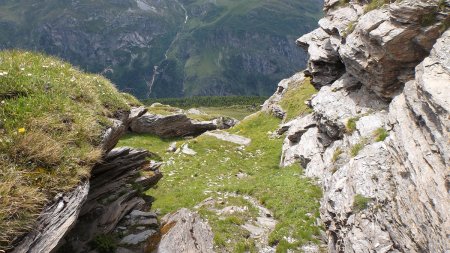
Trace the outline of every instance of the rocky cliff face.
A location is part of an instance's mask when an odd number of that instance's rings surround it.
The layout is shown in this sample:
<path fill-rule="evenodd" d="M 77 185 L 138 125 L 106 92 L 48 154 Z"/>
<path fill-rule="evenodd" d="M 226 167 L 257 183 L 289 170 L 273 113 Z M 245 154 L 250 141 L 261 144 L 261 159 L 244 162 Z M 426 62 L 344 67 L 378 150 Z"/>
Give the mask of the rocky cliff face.
<path fill-rule="evenodd" d="M 278 132 L 288 131 L 284 144 L 281 165 L 286 166 L 293 163 L 302 163 L 308 176 L 316 177 L 323 188 L 324 194 L 321 204 L 321 218 L 327 231 L 329 252 L 446 252 L 450 250 L 449 180 L 450 148 L 449 144 L 450 76 L 450 31 L 446 31 L 449 23 L 449 1 L 404 0 L 382 5 L 377 0 L 370 3 L 362 1 L 330 1 L 325 1 L 326 17 L 319 21 L 320 28 L 298 39 L 298 44 L 306 48 L 311 56 L 305 73 L 321 91 L 309 101 L 314 113 L 287 123 Z M 277 97 L 283 96 L 286 89 L 284 81 L 266 109 L 275 110 Z"/>

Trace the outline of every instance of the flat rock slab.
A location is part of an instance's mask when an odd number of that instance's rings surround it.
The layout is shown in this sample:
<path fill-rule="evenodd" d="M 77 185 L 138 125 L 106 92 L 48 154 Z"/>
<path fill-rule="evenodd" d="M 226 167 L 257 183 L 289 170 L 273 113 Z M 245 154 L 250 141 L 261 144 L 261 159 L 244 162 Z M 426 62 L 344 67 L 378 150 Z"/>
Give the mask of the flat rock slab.
<path fill-rule="evenodd" d="M 248 146 L 251 142 L 251 139 L 242 136 L 231 134 L 227 132 L 219 130 L 215 130 L 217 131 L 210 131 L 205 133 L 204 135 L 211 136 L 221 140 L 233 143 L 240 145 Z"/>

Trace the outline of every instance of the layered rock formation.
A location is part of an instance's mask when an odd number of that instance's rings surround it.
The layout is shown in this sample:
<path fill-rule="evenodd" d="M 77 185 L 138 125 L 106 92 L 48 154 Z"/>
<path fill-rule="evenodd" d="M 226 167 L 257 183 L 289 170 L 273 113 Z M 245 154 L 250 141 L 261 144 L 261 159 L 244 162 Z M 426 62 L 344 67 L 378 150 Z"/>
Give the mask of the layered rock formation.
<path fill-rule="evenodd" d="M 181 110 L 165 115 L 160 115 L 162 114 L 148 112 L 139 116 L 134 118 L 130 123 L 129 129 L 133 132 L 143 134 L 141 133 L 153 134 L 165 138 L 192 136 L 196 136 L 208 131 L 220 129 L 227 129 L 235 125 L 238 121 L 232 118 L 226 117 L 219 117 L 212 120 L 208 120 L 206 121 L 193 119 Z"/>
<path fill-rule="evenodd" d="M 283 147 L 282 166 L 300 162 L 307 175 L 318 179 L 324 190 L 324 195 L 321 204 L 321 218 L 327 231 L 329 252 L 446 252 L 450 250 L 449 179 L 450 150 L 449 139 L 450 120 L 449 116 L 450 104 L 450 31 L 445 32 L 449 21 L 449 4 L 443 1 L 405 0 L 374 7 L 374 2 L 366 6 L 364 1 L 355 1 L 342 5 L 342 1 L 325 1 L 326 17 L 319 22 L 320 28 L 298 40 L 298 44 L 307 48 L 311 56 L 306 73 L 320 90 L 311 100 L 313 114 L 295 119 L 281 127 L 279 133 L 288 132 Z M 274 97 L 282 96 L 283 86 Z"/>
<path fill-rule="evenodd" d="M 63 249 L 67 247 L 75 249 L 75 252 L 85 252 L 89 250 L 89 243 L 98 236 L 105 235 L 113 232 L 120 220 L 133 210 L 132 216 L 145 218 L 135 222 L 130 222 L 129 226 L 142 226 L 144 231 L 140 232 L 148 232 L 141 241 L 137 240 L 135 236 L 128 237 L 136 239 L 125 240 L 123 244 L 130 244 L 135 245 L 145 241 L 152 233 L 156 232 L 157 224 L 156 217 L 147 215 L 139 215 L 141 210 L 146 211 L 146 201 L 144 200 L 143 191 L 155 185 L 162 177 L 159 168 L 160 164 L 154 163 L 150 163 L 146 160 L 151 156 L 149 152 L 145 150 L 137 150 L 129 148 L 118 148 L 112 150 L 104 159 L 103 163 L 95 167 L 92 172 L 92 177 L 90 181 L 90 191 L 86 202 L 82 208 L 76 225 L 71 231 L 69 235 L 65 237 L 65 244 Z M 145 244 L 141 247 L 145 248 Z"/>

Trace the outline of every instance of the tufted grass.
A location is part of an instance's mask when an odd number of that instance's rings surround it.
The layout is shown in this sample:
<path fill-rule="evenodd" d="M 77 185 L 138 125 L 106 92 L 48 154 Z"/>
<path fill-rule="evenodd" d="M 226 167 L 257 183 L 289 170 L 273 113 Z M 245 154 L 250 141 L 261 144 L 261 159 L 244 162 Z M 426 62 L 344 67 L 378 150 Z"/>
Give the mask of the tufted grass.
<path fill-rule="evenodd" d="M 374 131 L 374 138 L 376 142 L 380 142 L 385 140 L 389 135 L 389 133 L 386 129 L 382 128 L 378 128 L 378 129 Z"/>
<path fill-rule="evenodd" d="M 353 210 L 354 209 L 356 211 L 361 211 L 367 208 L 369 203 L 370 203 L 371 199 L 363 196 L 364 195 L 358 194 L 354 196 Z"/>
<path fill-rule="evenodd" d="M 365 7 L 364 12 L 366 13 L 371 11 L 377 9 L 381 8 L 383 5 L 388 4 L 392 1 L 388 0 L 370 0 L 370 1 Z"/>
<path fill-rule="evenodd" d="M 103 77 L 84 73 L 58 59 L 40 54 L 21 51 L 0 51 L 0 229 L 0 249 L 8 249 L 13 241 L 32 228 L 36 218 L 44 207 L 58 193 L 73 189 L 80 181 L 89 177 L 90 169 L 100 158 L 102 153 L 99 147 L 101 134 L 110 123 L 107 119 L 122 110 L 128 110 L 130 97 L 126 98 Z"/>

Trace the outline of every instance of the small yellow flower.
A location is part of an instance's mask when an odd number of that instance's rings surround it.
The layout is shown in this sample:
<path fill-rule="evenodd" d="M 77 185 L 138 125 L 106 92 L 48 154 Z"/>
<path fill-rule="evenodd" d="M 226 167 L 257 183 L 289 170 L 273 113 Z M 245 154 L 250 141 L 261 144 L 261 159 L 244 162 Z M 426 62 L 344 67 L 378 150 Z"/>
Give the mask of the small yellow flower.
<path fill-rule="evenodd" d="M 18 133 L 22 134 L 26 132 L 26 129 L 24 128 L 19 128 L 18 131 Z"/>

